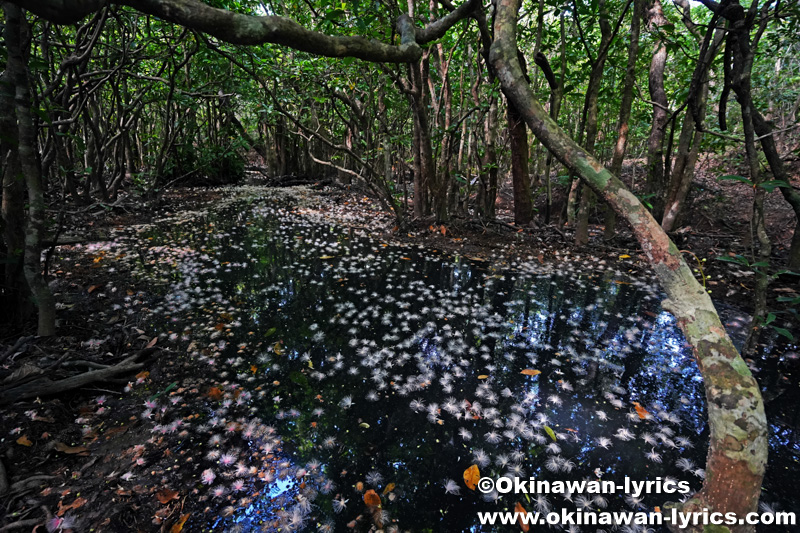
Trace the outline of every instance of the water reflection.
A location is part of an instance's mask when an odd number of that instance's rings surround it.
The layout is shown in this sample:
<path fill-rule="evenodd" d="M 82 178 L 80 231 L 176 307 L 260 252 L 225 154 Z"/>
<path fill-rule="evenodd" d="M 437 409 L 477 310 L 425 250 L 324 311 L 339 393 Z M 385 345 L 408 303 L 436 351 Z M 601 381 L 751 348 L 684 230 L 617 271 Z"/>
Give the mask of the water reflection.
<path fill-rule="evenodd" d="M 182 324 L 194 344 L 192 378 L 214 388 L 196 439 L 199 463 L 215 474 L 207 489 L 210 505 L 207 517 L 192 517 L 194 528 L 245 530 L 335 530 L 490 531 L 477 524 L 477 511 L 512 510 L 518 501 L 530 512 L 583 508 L 598 510 L 651 510 L 671 498 L 665 495 L 485 495 L 464 486 L 463 471 L 475 463 L 483 476 L 531 476 L 541 480 L 676 479 L 701 487 L 707 438 L 702 380 L 673 318 L 659 308 L 660 292 L 651 284 L 627 277 L 601 263 L 548 265 L 521 261 L 498 270 L 465 257 L 443 257 L 424 250 L 375 242 L 363 234 L 316 222 L 268 201 L 239 207 L 165 231 L 153 230 L 145 236 L 182 244 L 165 304 L 154 311 Z M 770 480 L 797 474 L 796 412 L 767 402 L 775 425 L 771 444 L 781 451 L 769 464 L 786 466 Z M 796 357 L 757 376 L 785 398 L 795 398 L 798 384 L 784 370 Z M 796 503 L 766 481 L 766 491 L 785 509 Z M 235 447 L 234 459 L 224 457 L 227 446 Z M 379 497 L 380 507 L 368 506 Z"/>

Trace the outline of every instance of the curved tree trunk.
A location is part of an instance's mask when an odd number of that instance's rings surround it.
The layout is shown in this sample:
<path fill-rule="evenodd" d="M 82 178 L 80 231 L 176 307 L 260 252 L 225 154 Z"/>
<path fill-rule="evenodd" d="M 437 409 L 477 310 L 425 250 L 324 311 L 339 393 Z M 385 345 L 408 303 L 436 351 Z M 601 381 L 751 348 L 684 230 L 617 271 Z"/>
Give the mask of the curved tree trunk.
<path fill-rule="evenodd" d="M 692 347 L 705 382 L 710 432 L 710 440 L 705 482 L 702 491 L 683 506 L 692 510 L 705 507 L 715 511 L 733 512 L 741 517 L 756 510 L 767 457 L 767 428 L 763 402 L 758 385 L 724 330 L 709 296 L 695 278 L 678 250 L 644 206 L 620 181 L 570 138 L 550 118 L 525 81 L 516 56 L 516 23 L 520 0 L 498 0 L 492 58 L 498 76 L 506 94 L 515 104 L 536 136 L 564 164 L 578 175 L 584 183 L 604 198 L 617 214 L 627 220 L 668 297 L 662 305 L 676 317 L 681 328 Z M 751 532 L 754 526 L 734 526 L 730 531 Z"/>

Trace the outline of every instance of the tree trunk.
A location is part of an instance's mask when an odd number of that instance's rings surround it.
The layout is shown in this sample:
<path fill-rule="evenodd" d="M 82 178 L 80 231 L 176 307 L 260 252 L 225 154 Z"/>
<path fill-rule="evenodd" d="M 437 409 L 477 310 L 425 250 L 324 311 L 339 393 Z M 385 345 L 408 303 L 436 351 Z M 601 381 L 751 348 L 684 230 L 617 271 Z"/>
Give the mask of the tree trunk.
<path fill-rule="evenodd" d="M 31 115 L 31 100 L 25 50 L 31 45 L 26 22 L 21 9 L 9 3 L 4 3 L 6 21 L 5 36 L 8 54 L 7 69 L 16 86 L 15 108 L 17 123 L 18 154 L 20 169 L 24 176 L 28 191 L 28 217 L 26 222 L 23 264 L 24 274 L 38 308 L 38 336 L 51 336 L 55 334 L 55 300 L 42 274 L 41 255 L 41 237 L 44 227 L 46 207 L 37 157 L 37 133 Z"/>
<path fill-rule="evenodd" d="M 633 90 L 636 78 L 636 62 L 638 55 L 640 31 L 644 0 L 633 0 L 634 7 L 631 20 L 630 39 L 625 77 L 623 83 L 619 118 L 617 126 L 618 136 L 614 147 L 609 170 L 612 175 L 619 177 L 626 150 L 633 97 Z M 606 211 L 604 240 L 609 241 L 613 239 L 615 234 L 616 218 L 614 211 L 607 206 Z"/>
<path fill-rule="evenodd" d="M 507 115 L 511 154 L 511 166 L 514 202 L 514 220 L 516 225 L 526 225 L 531 222 L 533 209 L 528 172 L 528 153 L 527 126 L 512 103 L 508 101 Z"/>
<path fill-rule="evenodd" d="M 505 92 L 514 103 L 536 136 L 564 164 L 607 201 L 616 212 L 627 220 L 668 297 L 662 305 L 676 317 L 681 328 L 692 347 L 705 383 L 710 432 L 709 450 L 704 489 L 685 505 L 693 509 L 707 507 L 713 511 L 734 512 L 740 517 L 756 510 L 767 457 L 767 428 L 763 402 L 757 383 L 725 332 L 709 296 L 693 276 L 678 250 L 644 206 L 625 186 L 586 151 L 569 138 L 550 118 L 525 81 L 516 54 L 516 23 L 520 0 L 498 0 L 495 24 L 495 40 L 492 46 L 492 61 Z M 729 530 L 737 533 L 754 531 L 753 526 L 735 526 Z"/>
<path fill-rule="evenodd" d="M 664 87 L 664 75 L 667 57 L 667 51 L 666 42 L 658 38 L 656 43 L 650 66 L 648 81 L 650 97 L 653 104 L 653 114 L 651 130 L 647 145 L 647 174 L 645 192 L 651 196 L 651 203 L 653 207 L 653 214 L 658 220 L 662 217 L 664 206 L 664 198 L 667 185 L 665 181 L 664 148 L 664 139 L 667 122 L 669 117 L 667 96 Z M 660 0 L 654 0 L 647 13 L 648 27 L 651 32 L 659 32 L 659 27 L 667 23 Z"/>

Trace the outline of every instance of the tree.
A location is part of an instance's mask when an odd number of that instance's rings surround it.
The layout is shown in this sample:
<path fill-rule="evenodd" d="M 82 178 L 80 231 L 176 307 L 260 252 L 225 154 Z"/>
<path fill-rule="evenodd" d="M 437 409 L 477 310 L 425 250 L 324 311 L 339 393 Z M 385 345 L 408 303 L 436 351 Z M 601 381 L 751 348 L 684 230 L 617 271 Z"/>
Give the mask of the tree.
<path fill-rule="evenodd" d="M 693 276 L 678 250 L 645 207 L 623 184 L 586 150 L 573 141 L 554 121 L 538 101 L 524 75 L 519 59 L 516 29 L 520 0 L 497 0 L 489 62 L 508 100 L 541 143 L 589 188 L 604 199 L 631 227 L 668 297 L 663 306 L 675 315 L 687 339 L 692 345 L 705 380 L 711 436 L 706 480 L 702 491 L 685 505 L 690 509 L 706 507 L 742 515 L 755 509 L 766 462 L 767 430 L 763 404 L 758 386 L 727 335 L 708 295 Z M 400 37 L 400 45 L 386 44 L 361 37 L 333 36 L 306 29 L 293 20 L 278 16 L 249 16 L 211 7 L 197 0 L 35 0 L 14 0 L 14 4 L 26 8 L 56 23 L 70 23 L 109 4 L 125 5 L 235 44 L 255 44 L 269 42 L 328 57 L 353 57 L 376 62 L 413 64 L 422 58 L 421 46 L 443 36 L 455 23 L 471 15 L 478 19 L 485 17 L 474 0 L 467 2 L 421 29 L 415 28 L 411 17 L 404 13 L 397 19 L 396 30 Z M 736 526 L 731 531 L 751 531 L 751 526 Z M 482 39 L 487 40 L 488 30 L 481 28 Z M 32 169 L 25 169 L 26 175 L 36 176 Z"/>

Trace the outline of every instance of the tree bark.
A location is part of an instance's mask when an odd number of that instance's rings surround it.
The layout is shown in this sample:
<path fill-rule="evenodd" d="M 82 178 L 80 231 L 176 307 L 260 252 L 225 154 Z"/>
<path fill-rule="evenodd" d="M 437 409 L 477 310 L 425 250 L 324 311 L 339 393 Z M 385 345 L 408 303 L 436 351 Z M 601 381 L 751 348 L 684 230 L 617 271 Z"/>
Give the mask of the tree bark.
<path fill-rule="evenodd" d="M 636 63 L 638 55 L 640 31 L 644 0 L 633 0 L 634 7 L 631 20 L 630 37 L 625 77 L 623 83 L 619 117 L 617 126 L 618 136 L 615 144 L 609 169 L 612 175 L 619 176 L 626 150 L 629 128 L 629 123 L 633 99 L 633 90 L 636 78 Z M 609 241 L 613 239 L 615 235 L 616 217 L 614 211 L 607 206 L 606 212 L 604 240 Z"/>
<path fill-rule="evenodd" d="M 693 276 L 678 250 L 644 206 L 622 183 L 587 152 L 566 135 L 550 118 L 525 81 L 516 54 L 516 23 L 520 0 L 498 0 L 492 58 L 497 74 L 508 97 L 518 108 L 535 135 L 564 164 L 578 175 L 582 181 L 604 198 L 619 215 L 627 220 L 668 297 L 662 305 L 676 317 L 681 328 L 692 347 L 705 383 L 710 432 L 709 453 L 703 490 L 685 505 L 692 508 L 706 507 L 714 511 L 732 512 L 742 517 L 756 509 L 767 456 L 767 428 L 763 402 L 757 383 L 725 332 L 709 296 Z M 753 532 L 753 526 L 733 526 L 730 532 Z"/>
<path fill-rule="evenodd" d="M 667 186 L 665 176 L 664 153 L 664 141 L 666 125 L 669 117 L 668 102 L 664 86 L 664 75 L 667 58 L 667 50 L 666 43 L 659 38 L 656 43 L 649 70 L 649 91 L 653 109 L 652 124 L 647 146 L 647 174 L 645 192 L 651 196 L 651 201 L 654 216 L 658 219 L 662 217 L 664 206 L 664 197 Z M 659 32 L 659 27 L 667 23 L 660 0 L 654 0 L 647 13 L 649 31 L 654 32 Z"/>
<path fill-rule="evenodd" d="M 41 259 L 41 237 L 44 227 L 46 208 L 38 161 L 37 134 L 31 115 L 31 101 L 24 47 L 31 46 L 22 10 L 16 6 L 5 2 L 4 7 L 6 20 L 5 35 L 8 57 L 7 69 L 16 86 L 15 111 L 16 111 L 19 167 L 24 177 L 28 192 L 28 213 L 25 230 L 25 242 L 23 260 L 23 271 L 38 308 L 38 336 L 51 336 L 55 334 L 55 299 L 43 277 Z"/>

